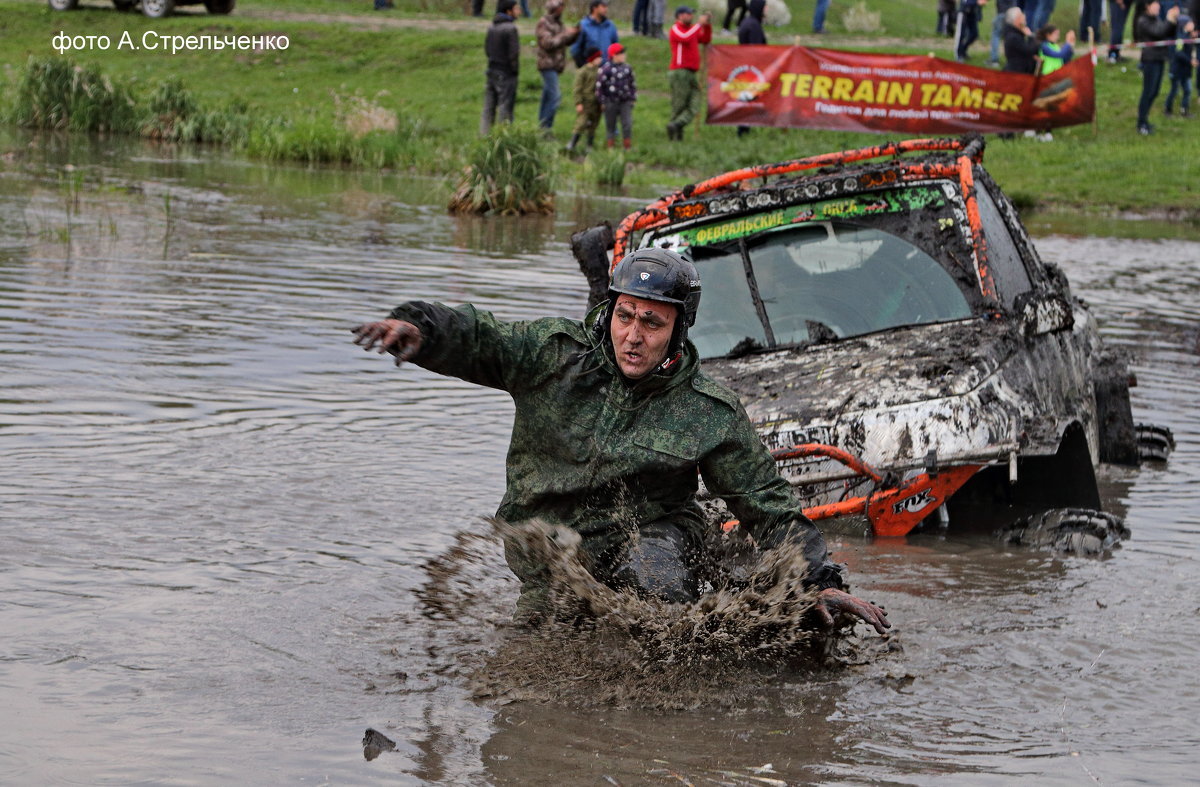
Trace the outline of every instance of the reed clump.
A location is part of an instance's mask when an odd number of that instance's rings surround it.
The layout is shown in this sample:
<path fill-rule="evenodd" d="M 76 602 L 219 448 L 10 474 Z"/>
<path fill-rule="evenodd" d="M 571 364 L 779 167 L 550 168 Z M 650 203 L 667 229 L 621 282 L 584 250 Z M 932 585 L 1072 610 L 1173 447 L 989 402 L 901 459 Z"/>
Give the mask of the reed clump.
<path fill-rule="evenodd" d="M 450 211 L 457 213 L 481 213 L 494 212 L 506 215 L 554 212 L 554 185 L 557 154 L 553 146 L 536 127 L 524 125 L 502 124 L 493 128 L 489 135 L 479 140 L 468 153 L 468 164 L 449 204 Z"/>
<path fill-rule="evenodd" d="M 140 125 L 139 132 L 145 137 L 175 142 L 191 142 L 224 144 L 239 150 L 244 146 L 252 125 L 250 113 L 245 105 L 237 103 L 218 109 L 202 107 L 177 76 L 157 84 L 139 104 Z"/>
<path fill-rule="evenodd" d="M 625 177 L 627 160 L 624 153 L 611 150 L 594 150 L 588 156 L 584 166 L 585 172 L 596 185 L 607 186 L 619 186 L 623 184 Z"/>
<path fill-rule="evenodd" d="M 308 117 L 291 120 L 253 115 L 245 104 L 234 101 L 223 107 L 205 107 L 177 76 L 139 89 L 136 82 L 111 79 L 94 66 L 79 66 L 68 58 L 32 57 L 22 69 L 8 119 L 18 125 L 37 129 L 127 133 L 164 141 L 219 144 L 249 155 L 270 160 L 288 160 L 314 164 L 339 164 L 376 168 L 416 166 L 429 157 L 428 141 L 436 132 L 421 118 L 400 120 L 395 112 L 357 94 L 346 98 L 334 95 L 334 117 Z"/>
<path fill-rule="evenodd" d="M 95 66 L 79 66 L 69 59 L 31 56 L 21 71 L 11 112 L 13 122 L 22 126 L 52 130 L 130 133 L 137 127 L 137 106 L 130 87 L 105 75 Z"/>

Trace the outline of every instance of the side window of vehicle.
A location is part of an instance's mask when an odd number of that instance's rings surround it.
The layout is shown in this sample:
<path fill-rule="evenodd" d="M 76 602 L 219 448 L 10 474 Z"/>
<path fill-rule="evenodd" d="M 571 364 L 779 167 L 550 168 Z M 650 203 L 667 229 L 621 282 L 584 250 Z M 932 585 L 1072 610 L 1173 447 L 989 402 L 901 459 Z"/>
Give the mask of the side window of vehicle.
<path fill-rule="evenodd" d="M 1031 282 L 1017 247 L 998 207 L 985 185 L 979 182 L 976 194 L 983 230 L 987 244 L 989 266 L 1002 304 L 1011 309 L 1017 296 L 1031 289 Z"/>

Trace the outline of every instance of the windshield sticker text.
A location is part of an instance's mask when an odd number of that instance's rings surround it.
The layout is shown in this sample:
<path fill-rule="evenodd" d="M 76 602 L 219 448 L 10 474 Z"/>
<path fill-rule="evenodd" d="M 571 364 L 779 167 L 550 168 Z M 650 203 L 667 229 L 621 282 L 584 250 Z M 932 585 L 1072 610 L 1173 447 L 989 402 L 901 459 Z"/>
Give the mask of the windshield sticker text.
<path fill-rule="evenodd" d="M 679 233 L 684 245 L 712 245 L 803 222 L 866 216 L 875 214 L 904 212 L 945 205 L 946 199 L 941 190 L 934 187 L 917 187 L 865 194 L 848 195 L 841 198 L 790 206 L 777 210 L 684 230 Z M 757 195 L 752 194 L 741 196 L 747 206 Z"/>

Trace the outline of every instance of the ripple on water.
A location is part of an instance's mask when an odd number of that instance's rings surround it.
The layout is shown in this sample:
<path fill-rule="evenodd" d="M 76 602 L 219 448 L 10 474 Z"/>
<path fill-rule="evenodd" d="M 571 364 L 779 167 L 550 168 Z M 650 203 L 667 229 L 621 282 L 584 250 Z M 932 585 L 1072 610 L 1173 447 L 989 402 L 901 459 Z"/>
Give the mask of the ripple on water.
<path fill-rule="evenodd" d="M 512 408 L 505 395 L 392 364 L 353 347 L 348 329 L 409 297 L 484 304 L 506 319 L 580 314 L 587 290 L 563 243 L 576 219 L 457 221 L 435 204 L 407 205 L 416 187 L 382 176 L 164 159 L 158 154 L 91 161 L 77 220 L 67 238 L 53 155 L 19 180 L 1 168 L 0 215 L 0 463 L 17 471 L 0 476 L 1 598 L 0 695 L 23 722 L 16 745 L 0 743 L 0 782 L 153 781 L 180 772 L 200 783 L 230 783 L 267 769 L 294 783 L 323 773 L 339 783 L 377 783 L 381 776 L 430 783 L 556 783 L 564 773 L 634 783 L 677 777 L 733 783 L 1011 781 L 1187 780 L 1197 745 L 1194 618 L 1200 474 L 1194 401 L 1200 297 L 1197 243 L 1048 238 L 1037 241 L 1043 255 L 1060 263 L 1110 341 L 1129 350 L 1141 385 L 1133 390 L 1136 417 L 1170 425 L 1180 444 L 1170 464 L 1106 478 L 1107 502 L 1127 511 L 1134 537 L 1107 562 L 1074 560 L 1001 548 L 986 537 L 951 532 L 876 544 L 851 533 L 833 540 L 837 557 L 850 563 L 855 590 L 887 604 L 904 648 L 834 672 L 795 676 L 748 697 L 739 713 L 654 715 L 607 707 L 578 713 L 553 705 L 479 705 L 466 701 L 468 666 L 485 655 L 515 593 L 497 552 L 471 584 L 487 611 L 455 631 L 419 615 L 414 597 L 429 577 L 420 566 L 453 546 L 454 533 L 481 534 L 500 497 Z M 399 732 L 397 750 L 367 765 L 356 749 L 366 726 Z M 75 744 L 43 759 L 44 742 L 53 739 Z"/>

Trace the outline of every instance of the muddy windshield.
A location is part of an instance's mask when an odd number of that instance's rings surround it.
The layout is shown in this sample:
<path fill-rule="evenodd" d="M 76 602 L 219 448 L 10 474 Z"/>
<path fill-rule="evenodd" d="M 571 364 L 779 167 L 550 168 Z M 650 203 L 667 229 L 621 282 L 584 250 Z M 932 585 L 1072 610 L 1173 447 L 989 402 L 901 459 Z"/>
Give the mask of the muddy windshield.
<path fill-rule="evenodd" d="M 697 322 L 689 334 L 705 359 L 772 347 L 832 340 L 908 325 L 940 322 L 968 318 L 972 310 L 955 280 L 936 260 L 904 238 L 876 229 L 847 222 L 827 221 L 730 241 L 719 245 L 692 245 L 690 250 L 704 286 Z"/>

